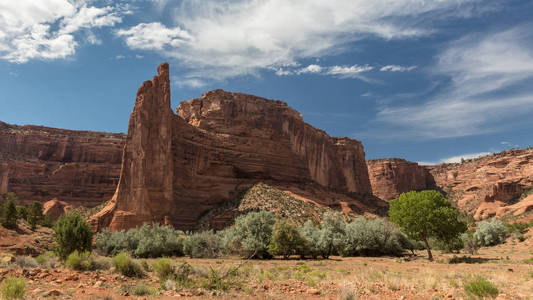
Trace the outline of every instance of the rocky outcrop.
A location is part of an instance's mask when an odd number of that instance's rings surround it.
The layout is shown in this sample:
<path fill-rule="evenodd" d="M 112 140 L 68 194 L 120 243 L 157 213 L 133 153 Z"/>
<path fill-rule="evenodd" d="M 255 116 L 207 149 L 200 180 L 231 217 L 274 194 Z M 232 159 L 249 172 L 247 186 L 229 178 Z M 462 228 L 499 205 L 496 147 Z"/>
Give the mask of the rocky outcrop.
<path fill-rule="evenodd" d="M 499 217 L 510 214 L 519 215 L 533 209 L 533 198 L 527 196 L 533 185 L 533 148 L 525 150 L 512 150 L 485 156 L 462 163 L 440 165 L 427 167 L 437 184 L 448 196 L 452 201 L 456 202 L 459 208 L 472 214 L 478 220 L 494 216 Z"/>
<path fill-rule="evenodd" d="M 386 201 L 390 201 L 398 197 L 401 193 L 408 192 L 413 190 L 417 191 L 435 188 L 435 183 L 432 176 L 426 168 L 417 164 L 416 162 L 412 162 L 397 158 L 392 158 L 388 159 L 379 159 L 367 161 L 368 171 L 374 195 Z"/>
<path fill-rule="evenodd" d="M 333 138 L 304 122 L 300 114 L 281 101 L 274 101 L 250 95 L 215 90 L 207 93 L 198 98 L 181 103 L 175 115 L 170 109 L 170 97 L 168 64 L 161 64 L 153 80 L 143 83 L 137 94 L 136 104 L 131 116 L 124 150 L 121 175 L 118 187 L 111 203 L 91 219 L 94 228 L 99 229 L 109 225 L 112 231 L 129 228 L 145 222 L 167 223 L 181 229 L 194 229 L 202 215 L 225 202 L 230 201 L 242 192 L 260 181 L 289 194 L 297 199 L 352 212 L 377 212 L 387 204 L 371 195 L 371 187 L 364 158 L 365 154 L 361 142 L 345 138 Z"/>
<path fill-rule="evenodd" d="M 67 203 L 63 201 L 61 201 L 56 198 L 53 199 L 49 201 L 48 201 L 43 204 L 43 214 L 48 216 L 55 220 L 59 218 L 62 214 L 67 214 L 70 209 L 72 209 L 72 206 Z"/>
<path fill-rule="evenodd" d="M 12 192 L 16 193 L 21 202 L 26 204 L 35 201 L 45 202 L 56 197 L 73 205 L 80 205 L 93 206 L 107 200 L 112 196 L 119 178 L 124 135 L 97 132 L 65 130 L 38 126 L 17 126 L 0 122 L 0 191 L 5 192 Z"/>

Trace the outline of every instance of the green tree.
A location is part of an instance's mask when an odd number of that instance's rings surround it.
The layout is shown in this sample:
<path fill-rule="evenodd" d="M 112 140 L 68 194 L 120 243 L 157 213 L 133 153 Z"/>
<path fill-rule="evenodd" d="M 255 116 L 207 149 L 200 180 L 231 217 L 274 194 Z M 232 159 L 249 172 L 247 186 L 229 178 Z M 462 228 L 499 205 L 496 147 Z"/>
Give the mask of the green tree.
<path fill-rule="evenodd" d="M 17 217 L 19 219 L 27 220 L 28 214 L 28 208 L 26 206 L 22 205 L 16 205 Z"/>
<path fill-rule="evenodd" d="M 32 230 L 34 230 L 37 224 L 40 224 L 43 220 L 43 207 L 41 203 L 37 201 L 34 201 L 30 206 L 28 210 L 27 218 L 26 219 L 31 226 Z"/>
<path fill-rule="evenodd" d="M 58 220 L 55 226 L 57 248 L 56 250 L 59 256 L 64 259 L 70 254 L 76 250 L 79 252 L 92 251 L 92 239 L 93 233 L 91 229 L 84 219 L 79 214 L 68 214 L 66 215 L 62 215 Z"/>
<path fill-rule="evenodd" d="M 307 241 L 300 233 L 295 225 L 285 220 L 278 220 L 274 226 L 272 235 L 270 241 L 269 248 L 269 252 L 273 255 L 281 255 L 286 259 L 295 254 L 299 254 L 303 255 L 305 252 Z"/>
<path fill-rule="evenodd" d="M 398 225 L 411 238 L 423 241 L 428 253 L 429 261 L 434 260 L 431 251 L 427 238 L 433 237 L 442 241 L 450 241 L 456 238 L 462 233 L 466 231 L 467 227 L 465 223 L 458 220 L 458 212 L 444 196 L 440 192 L 432 190 L 426 190 L 419 192 L 413 191 L 401 194 L 399 198 L 391 201 L 389 211 L 390 220 Z"/>
<path fill-rule="evenodd" d="M 315 224 L 311 220 L 307 220 L 304 224 L 299 230 L 301 235 L 305 238 L 307 246 L 303 255 L 310 255 L 315 260 L 322 252 L 319 244 L 320 238 L 320 231 Z"/>
<path fill-rule="evenodd" d="M 5 203 L 3 204 L 2 215 L 1 217 L 2 225 L 7 228 L 12 228 L 16 227 L 17 221 L 18 216 L 15 204 L 13 200 L 14 199 L 10 199 Z"/>
<path fill-rule="evenodd" d="M 235 221 L 235 225 L 227 230 L 227 236 L 224 242 L 226 249 L 236 252 L 245 257 L 262 258 L 271 258 L 269 251 L 268 253 L 268 248 L 272 233 L 273 227 L 275 220 L 274 216 L 271 212 L 263 211 L 258 212 L 251 212 L 245 215 L 239 216 Z"/>

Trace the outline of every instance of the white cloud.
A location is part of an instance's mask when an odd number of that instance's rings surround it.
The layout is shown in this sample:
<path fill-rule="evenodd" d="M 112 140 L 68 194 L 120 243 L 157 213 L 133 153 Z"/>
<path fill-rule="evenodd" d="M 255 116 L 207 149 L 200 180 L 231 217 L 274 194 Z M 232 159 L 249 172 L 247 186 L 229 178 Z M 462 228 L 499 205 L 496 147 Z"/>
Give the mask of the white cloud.
<path fill-rule="evenodd" d="M 296 73 L 299 74 L 314 73 L 318 73 L 322 72 L 323 68 L 320 65 L 312 64 L 304 68 L 299 69 Z"/>
<path fill-rule="evenodd" d="M 85 41 L 91 44 L 98 44 L 102 42 L 89 30 L 93 28 L 98 28 L 106 26 L 112 26 L 122 21 L 119 11 L 110 6 L 102 7 L 89 6 L 83 1 L 53 0 L 19 0 L 0 3 L 0 58 L 17 63 L 24 63 L 32 59 L 56 59 L 65 58 L 75 53 L 78 43 L 76 35 L 81 34 L 86 34 Z"/>
<path fill-rule="evenodd" d="M 120 60 L 127 58 L 123 55 L 117 55 L 116 54 L 115 59 Z"/>
<path fill-rule="evenodd" d="M 525 117 L 533 113 L 533 91 L 531 87 L 533 82 L 533 34 L 527 25 L 508 30 L 489 34 L 483 36 L 475 35 L 468 36 L 453 43 L 443 51 L 435 68 L 435 74 L 448 76 L 452 80 L 449 88 L 424 102 L 406 106 L 386 106 L 378 113 L 378 120 L 394 127 L 397 135 L 430 138 L 440 138 L 476 135 L 509 129 L 520 122 L 529 121 Z"/>
<path fill-rule="evenodd" d="M 201 88 L 202 87 L 206 86 L 208 84 L 206 82 L 200 79 L 196 78 L 186 78 L 184 79 L 173 79 L 173 84 L 179 87 L 180 87 Z"/>
<path fill-rule="evenodd" d="M 353 78 L 358 77 L 360 73 L 371 71 L 374 67 L 367 65 L 360 66 L 362 65 L 354 65 L 352 66 L 333 66 L 328 69 L 327 74 L 329 75 L 333 75 L 338 76 L 342 78 Z"/>
<path fill-rule="evenodd" d="M 380 68 L 380 71 L 385 72 L 389 71 L 390 72 L 404 72 L 413 70 L 418 67 L 416 66 L 408 66 L 408 67 L 397 65 L 387 65 Z"/>
<path fill-rule="evenodd" d="M 166 57 L 175 59 L 190 70 L 188 75 L 206 78 L 222 79 L 242 75 L 256 75 L 261 70 L 275 70 L 280 74 L 286 74 L 280 68 L 287 65 L 293 65 L 306 58 L 314 58 L 338 53 L 346 49 L 348 44 L 370 36 L 386 39 L 400 39 L 417 37 L 429 34 L 433 31 L 429 25 L 436 18 L 443 15 L 448 16 L 480 0 L 393 0 L 329 0 L 290 1 L 280 0 L 250 1 L 246 0 L 227 1 L 209 0 L 204 1 L 184 0 L 175 11 L 175 26 L 166 26 L 159 23 L 142 23 L 129 29 L 118 31 L 118 35 L 124 37 L 129 48 L 155 51 Z M 157 6 L 169 8 L 168 1 L 157 1 Z"/>
<path fill-rule="evenodd" d="M 418 162 L 419 165 L 435 165 L 445 163 L 459 163 L 463 160 L 465 160 L 472 159 L 491 154 L 490 152 L 481 152 L 477 153 L 474 153 L 462 154 L 450 157 L 443 158 L 438 161 L 435 162 L 423 161 Z"/>

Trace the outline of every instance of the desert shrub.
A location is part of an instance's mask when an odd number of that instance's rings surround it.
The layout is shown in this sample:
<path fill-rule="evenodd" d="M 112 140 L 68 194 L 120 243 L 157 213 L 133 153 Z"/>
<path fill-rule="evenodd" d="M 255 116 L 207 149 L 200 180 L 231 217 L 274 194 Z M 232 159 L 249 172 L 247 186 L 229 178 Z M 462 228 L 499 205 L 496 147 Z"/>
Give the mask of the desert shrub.
<path fill-rule="evenodd" d="M 17 219 L 21 219 L 26 220 L 28 216 L 28 208 L 26 206 L 20 205 L 16 205 Z"/>
<path fill-rule="evenodd" d="M 13 200 L 14 199 L 10 199 L 2 205 L 2 210 L 0 218 L 2 226 L 6 227 L 7 228 L 12 228 L 16 227 L 17 221 L 18 216 L 15 204 Z"/>
<path fill-rule="evenodd" d="M 506 227 L 501 221 L 497 219 L 493 219 L 492 221 L 485 221 L 481 222 L 478 228 L 473 235 L 479 242 L 482 246 L 489 246 L 499 244 L 505 242 L 506 232 Z"/>
<path fill-rule="evenodd" d="M 305 255 L 307 247 L 307 241 L 300 233 L 295 225 L 285 220 L 278 220 L 275 224 L 273 228 L 273 232 L 270 241 L 269 248 L 269 252 L 273 255 L 280 255 L 286 258 L 296 254 Z"/>
<path fill-rule="evenodd" d="M 133 294 L 137 296 L 154 296 L 158 294 L 158 292 L 156 288 L 150 287 L 142 283 L 140 283 L 133 288 Z"/>
<path fill-rule="evenodd" d="M 236 253 L 244 257 L 263 258 L 270 258 L 268 247 L 270 240 L 273 226 L 275 222 L 274 216 L 271 212 L 262 211 L 260 212 L 252 212 L 238 217 L 235 221 L 235 225 L 224 233 L 225 237 L 224 238 L 225 247 L 229 252 Z"/>
<path fill-rule="evenodd" d="M 212 231 L 202 231 L 204 232 L 195 233 L 185 238 L 183 242 L 183 253 L 188 256 L 192 258 L 208 258 L 219 257 L 222 253 L 222 241 L 220 236 L 216 234 Z"/>
<path fill-rule="evenodd" d="M 472 255 L 477 254 L 477 253 L 479 249 L 479 241 L 474 237 L 474 233 L 472 232 L 466 232 L 461 235 L 461 239 L 463 242 L 465 252 L 466 252 Z"/>
<path fill-rule="evenodd" d="M 401 244 L 405 244 L 405 238 L 393 224 L 387 222 L 382 219 L 367 219 L 363 217 L 359 217 L 346 226 L 346 232 L 342 252 L 343 256 L 356 256 L 360 255 L 367 256 L 390 255 L 398 255 L 402 254 L 404 249 Z"/>
<path fill-rule="evenodd" d="M 482 277 L 478 276 L 468 281 L 464 284 L 464 288 L 465 292 L 469 297 L 482 299 L 489 298 L 495 298 L 498 296 L 499 292 L 498 288 L 494 284 Z"/>
<path fill-rule="evenodd" d="M 447 253 L 459 253 L 460 250 L 464 248 L 464 242 L 460 236 L 447 240 L 439 240 L 441 239 L 432 238 L 428 239 L 429 244 L 432 250 L 433 249 L 437 249 Z"/>
<path fill-rule="evenodd" d="M 22 268 L 34 268 L 38 267 L 38 265 L 37 261 L 33 258 L 29 256 L 17 256 L 15 259 L 15 264 Z"/>
<path fill-rule="evenodd" d="M 227 291 L 233 288 L 240 287 L 241 283 L 238 276 L 238 267 L 230 267 L 230 269 L 223 273 L 221 270 L 210 267 L 206 280 L 202 283 L 202 287 L 209 290 Z"/>
<path fill-rule="evenodd" d="M 163 287 L 164 289 L 168 291 L 169 290 L 173 290 L 176 286 L 176 281 L 169 279 L 168 279 L 164 282 Z"/>
<path fill-rule="evenodd" d="M 168 279 L 173 277 L 174 271 L 174 269 L 169 258 L 162 258 L 155 262 L 152 266 L 154 271 L 161 281 L 164 281 Z"/>
<path fill-rule="evenodd" d="M 37 201 L 33 201 L 29 208 L 26 219 L 31 226 L 32 229 L 36 229 L 35 228 L 37 224 L 41 224 L 43 220 L 43 207 L 41 203 Z"/>
<path fill-rule="evenodd" d="M 67 214 L 60 217 L 55 225 L 56 239 L 57 246 L 56 251 L 60 257 L 64 259 L 71 253 L 77 250 L 79 252 L 91 251 L 92 247 L 92 239 L 93 233 L 91 229 L 84 219 L 79 214 Z"/>
<path fill-rule="evenodd" d="M 67 268 L 74 270 L 80 270 L 86 271 L 93 270 L 93 264 L 92 260 L 91 253 L 87 251 L 85 252 L 79 253 L 76 249 L 75 251 L 68 255 L 65 261 L 65 264 Z"/>
<path fill-rule="evenodd" d="M 97 235 L 96 244 L 96 248 L 99 253 L 103 255 L 115 255 L 122 252 L 128 252 L 138 257 L 183 256 L 183 232 L 172 228 L 168 226 L 161 226 L 157 224 L 150 225 L 144 224 L 143 226 L 125 231 L 120 231 L 111 233 L 107 229 Z"/>
<path fill-rule="evenodd" d="M 111 268 L 112 262 L 110 258 L 104 257 L 97 257 L 93 255 L 92 256 L 92 265 L 94 270 L 108 270 Z"/>
<path fill-rule="evenodd" d="M 36 257 L 36 260 L 39 265 L 44 268 L 55 268 L 59 260 L 55 253 L 51 251 L 48 251 Z"/>
<path fill-rule="evenodd" d="M 307 247 L 306 247 L 304 255 L 308 255 L 315 259 L 321 254 L 321 250 L 319 242 L 320 240 L 320 230 L 311 220 L 307 220 L 304 224 L 300 229 L 300 233 L 306 240 Z"/>
<path fill-rule="evenodd" d="M 322 223 L 320 228 L 318 244 L 321 252 L 322 257 L 327 259 L 331 255 L 338 254 L 343 247 L 345 232 L 346 225 L 340 213 L 326 212 L 323 216 Z"/>
<path fill-rule="evenodd" d="M 118 272 L 127 277 L 136 277 L 140 278 L 144 276 L 144 273 L 140 264 L 132 259 L 129 255 L 123 252 L 116 255 L 112 260 L 114 266 Z"/>
<path fill-rule="evenodd" d="M 515 234 L 524 234 L 527 230 L 530 227 L 528 223 L 522 222 L 516 222 L 514 223 L 506 223 L 505 226 L 506 228 L 508 233 Z"/>
<path fill-rule="evenodd" d="M 2 282 L 1 289 L 2 295 L 2 299 L 24 299 L 25 294 L 26 290 L 26 284 L 23 278 L 14 278 L 8 277 Z"/>

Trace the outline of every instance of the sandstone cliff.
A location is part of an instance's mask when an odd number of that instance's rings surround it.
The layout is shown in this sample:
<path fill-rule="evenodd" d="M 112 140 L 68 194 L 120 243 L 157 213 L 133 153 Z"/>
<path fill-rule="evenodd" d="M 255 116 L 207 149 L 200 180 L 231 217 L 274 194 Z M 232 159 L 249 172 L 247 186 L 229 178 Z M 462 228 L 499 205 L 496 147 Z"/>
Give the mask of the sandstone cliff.
<path fill-rule="evenodd" d="M 194 229 L 201 216 L 222 203 L 232 200 L 242 192 L 260 181 L 289 194 L 296 199 L 349 212 L 377 212 L 387 205 L 371 195 L 371 187 L 364 158 L 365 154 L 360 142 L 346 138 L 333 138 L 304 122 L 300 114 L 283 102 L 269 100 L 255 96 L 218 90 L 206 93 L 202 97 L 181 103 L 175 115 L 170 109 L 170 97 L 168 64 L 161 64 L 153 80 L 143 83 L 137 94 L 136 104 L 131 116 L 123 156 L 121 176 L 116 192 L 111 203 L 91 219 L 94 228 L 99 229 L 109 225 L 112 231 L 132 227 L 148 222 L 166 223 L 182 229 Z"/>
<path fill-rule="evenodd" d="M 416 163 L 397 158 L 391 158 L 389 159 L 379 159 L 367 161 L 368 170 L 374 195 L 386 201 L 390 201 L 396 198 L 402 193 L 414 190 L 418 191 L 426 189 L 430 189 L 435 187 L 435 183 L 432 176 L 426 167 L 420 166 Z"/>
<path fill-rule="evenodd" d="M 0 122 L 0 191 L 5 192 L 14 192 L 23 203 L 34 201 L 44 202 L 55 198 L 67 202 L 71 205 L 79 205 L 94 206 L 108 199 L 112 196 L 119 178 L 124 135 L 106 133 L 57 129 L 38 126 L 16 126 Z"/>

